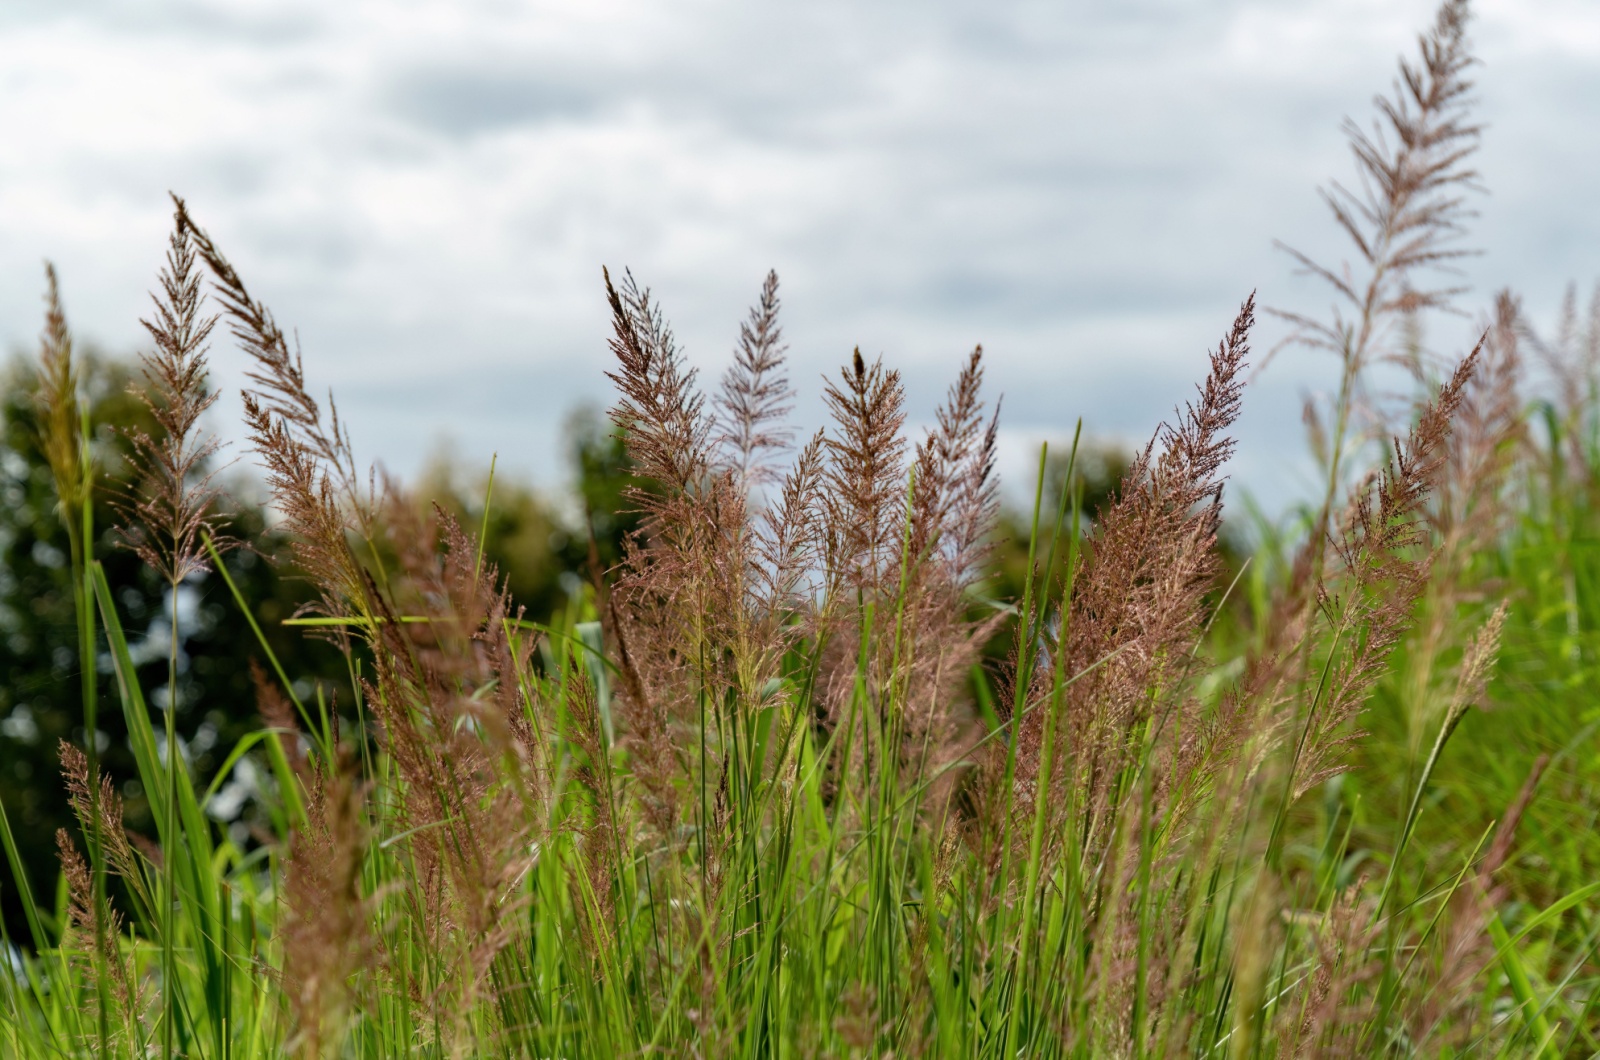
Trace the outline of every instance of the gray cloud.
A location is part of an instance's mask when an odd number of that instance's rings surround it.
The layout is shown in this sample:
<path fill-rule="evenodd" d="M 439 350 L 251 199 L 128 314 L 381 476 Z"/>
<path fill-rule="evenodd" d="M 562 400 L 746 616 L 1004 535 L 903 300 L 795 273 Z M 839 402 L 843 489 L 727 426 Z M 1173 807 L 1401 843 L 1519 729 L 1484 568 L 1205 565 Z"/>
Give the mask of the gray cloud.
<path fill-rule="evenodd" d="M 714 373 L 766 268 L 781 272 L 804 417 L 818 418 L 818 379 L 857 345 L 906 369 L 915 415 L 926 416 L 970 345 L 984 342 L 1017 451 L 1085 416 L 1091 429 L 1140 439 L 1189 392 L 1206 354 L 1250 289 L 1270 303 L 1315 309 L 1328 300 L 1271 249 L 1278 237 L 1337 262 L 1342 253 L 1313 188 L 1350 170 L 1337 123 L 1346 112 L 1361 116 L 1430 12 L 1429 0 L 1156 0 L 978 5 L 950 0 L 774 5 L 715 0 L 680 6 L 617 0 L 566 3 L 205 0 L 61 5 L 19 0 L 0 11 L 0 122 L 9 143 L 0 170 L 0 339 L 26 344 L 37 330 L 37 260 L 56 257 L 79 332 L 131 346 L 164 235 L 167 188 L 181 191 L 284 323 L 298 326 L 313 379 L 336 388 L 361 448 L 406 471 L 445 433 L 471 458 L 501 457 L 549 478 L 559 472 L 558 423 L 574 401 L 603 401 L 604 313 L 598 267 L 630 265 L 659 291 L 693 362 Z M 1470 275 L 1480 305 L 1499 284 L 1516 283 L 1547 313 L 1568 280 L 1592 277 L 1600 210 L 1592 195 L 1600 154 L 1588 132 L 1600 116 L 1600 12 L 1576 0 L 1485 0 L 1481 25 L 1486 198 Z M 1238 475 L 1274 499 L 1294 491 L 1300 393 L 1327 383 L 1325 362 L 1286 353 L 1248 396 Z M 241 366 L 219 350 L 221 381 L 237 384 Z M 1436 341 L 1448 346 L 1464 328 L 1441 323 Z M 1258 347 L 1282 334 L 1263 323 Z"/>
<path fill-rule="evenodd" d="M 133 36 L 145 34 L 185 37 L 199 44 L 230 39 L 247 42 L 255 48 L 305 41 L 313 37 L 320 25 L 313 8 L 251 2 L 231 3 L 226 0 L 146 0 L 135 5 L 112 0 L 10 0 L 0 12 L 0 25 L 24 26 L 89 21 L 108 29 Z"/>
<path fill-rule="evenodd" d="M 397 116 L 428 130 L 456 137 L 540 124 L 552 120 L 580 121 L 594 113 L 603 97 L 573 81 L 510 66 L 485 69 L 478 63 L 464 62 L 459 65 L 435 65 L 396 72 L 383 94 Z"/>

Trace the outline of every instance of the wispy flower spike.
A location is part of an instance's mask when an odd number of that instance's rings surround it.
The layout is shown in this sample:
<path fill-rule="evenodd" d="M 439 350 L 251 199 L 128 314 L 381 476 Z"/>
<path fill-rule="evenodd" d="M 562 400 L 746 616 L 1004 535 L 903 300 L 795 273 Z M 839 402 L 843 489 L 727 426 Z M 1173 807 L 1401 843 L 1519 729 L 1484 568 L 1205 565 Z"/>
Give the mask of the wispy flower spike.
<path fill-rule="evenodd" d="M 117 501 L 126 523 L 120 530 L 124 542 L 171 585 L 209 567 L 203 540 L 209 534 L 220 547 L 225 545 L 216 508 L 220 493 L 209 465 L 221 443 L 201 430 L 200 419 L 217 399 L 208 389 L 207 342 L 217 318 L 202 316 L 201 280 L 191 233 L 179 216 L 171 239 L 152 318 L 141 321 L 154 341 L 154 348 L 139 355 L 144 385 L 133 389 L 156 423 L 156 437 L 136 427 L 128 432 L 137 484 Z"/>
<path fill-rule="evenodd" d="M 173 196 L 178 224 L 193 248 L 211 270 L 235 338 L 259 366 L 246 374 L 257 402 L 275 418 L 283 420 L 294 438 L 326 464 L 354 500 L 359 481 L 349 440 L 330 397 L 328 418 L 324 420 L 319 403 L 307 391 L 300 354 L 290 350 L 285 335 L 268 308 L 251 296 L 239 274 L 207 234 L 194 223 L 183 199 Z"/>
<path fill-rule="evenodd" d="M 45 266 L 46 282 L 46 322 L 41 338 L 39 365 L 39 385 L 36 398 L 40 422 L 40 444 L 56 484 L 58 497 L 67 510 L 63 513 L 69 526 L 77 526 L 77 513 L 88 500 L 88 484 L 83 473 L 80 448 L 79 370 L 73 356 L 73 343 L 60 298 L 57 275 L 53 265 L 47 262 Z"/>
<path fill-rule="evenodd" d="M 991 549 L 990 535 L 998 508 L 998 483 L 994 467 L 998 427 L 998 405 L 985 423 L 985 409 L 981 394 L 983 374 L 981 345 L 972 351 L 946 401 L 936 414 L 936 424 L 916 450 L 917 484 L 911 543 L 915 554 L 933 553 L 947 582 L 959 588 L 978 575 Z"/>
<path fill-rule="evenodd" d="M 769 271 L 757 303 L 741 327 L 733 365 L 725 372 L 717 400 L 718 438 L 739 484 L 746 487 L 766 483 L 774 474 L 767 461 L 790 444 L 793 432 L 784 426 L 784 419 L 792 409 L 793 393 L 783 372 L 786 352 L 777 321 L 779 307 L 777 274 Z"/>
<path fill-rule="evenodd" d="M 693 491 L 702 486 L 709 469 L 710 423 L 704 413 L 704 398 L 695 387 L 695 371 L 684 365 L 673 336 L 648 289 L 639 288 L 630 272 L 625 275 L 621 291 L 616 290 L 607 271 L 604 280 L 613 317 L 614 335 L 610 344 L 619 364 L 616 371 L 606 373 L 622 394 L 612 416 L 644 478 L 652 479 L 675 491 Z M 648 505 L 650 498 L 644 491 L 635 491 L 634 498 Z"/>
<path fill-rule="evenodd" d="M 1481 127 L 1469 121 L 1472 83 L 1464 76 L 1474 63 L 1465 34 L 1470 15 L 1468 0 L 1448 0 L 1439 8 L 1433 28 L 1419 39 L 1419 62 L 1402 61 L 1393 96 L 1375 100 L 1378 116 L 1370 133 L 1352 120 L 1344 124 L 1362 183 L 1358 192 L 1335 182 L 1321 192 L 1339 227 L 1347 234 L 1368 274 L 1362 281 L 1284 246 L 1306 272 L 1325 280 L 1359 315 L 1353 322 L 1341 318 L 1330 324 L 1290 315 L 1308 342 L 1344 352 L 1367 353 L 1375 346 L 1380 321 L 1397 313 L 1448 306 L 1461 287 L 1418 288 L 1414 281 L 1421 269 L 1445 267 L 1474 251 L 1459 244 L 1472 213 L 1462 192 L 1475 188 L 1478 174 L 1467 163 L 1477 148 Z"/>
<path fill-rule="evenodd" d="M 857 348 L 850 367 L 842 371 L 840 381 L 829 380 L 824 397 L 835 424 L 835 434 L 828 441 L 830 465 L 827 475 L 831 557 L 828 566 L 831 574 L 861 587 L 876 587 L 896 550 L 896 527 L 903 514 L 905 442 L 899 431 L 905 421 L 904 389 L 899 372 L 885 369 L 880 359 L 869 368 Z"/>

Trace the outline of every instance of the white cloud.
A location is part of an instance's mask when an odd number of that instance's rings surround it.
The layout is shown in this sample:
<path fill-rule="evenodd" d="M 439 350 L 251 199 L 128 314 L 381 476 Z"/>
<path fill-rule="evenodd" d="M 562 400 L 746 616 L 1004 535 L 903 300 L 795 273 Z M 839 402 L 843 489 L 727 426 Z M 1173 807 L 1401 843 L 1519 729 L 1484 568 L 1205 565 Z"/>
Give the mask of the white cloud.
<path fill-rule="evenodd" d="M 77 330 L 117 348 L 132 345 L 166 227 L 165 189 L 182 191 L 254 287 L 302 337 L 312 378 L 335 387 L 363 449 L 405 470 L 447 432 L 474 458 L 497 448 L 508 463 L 553 476 L 561 414 L 577 399 L 603 400 L 604 315 L 598 267 L 630 265 L 659 291 L 695 363 L 717 367 L 767 266 L 783 275 L 796 379 L 809 387 L 857 344 L 906 368 L 913 400 L 931 408 L 967 347 L 984 342 L 1017 439 L 1065 430 L 1081 414 L 1092 429 L 1139 438 L 1181 399 L 1244 294 L 1314 306 L 1322 296 L 1292 278 L 1272 239 L 1338 254 L 1313 188 L 1349 170 L 1337 122 L 1364 111 L 1431 12 L 1422 0 L 1027 3 L 693 3 L 311 2 L 14 3 L 0 13 L 0 277 L 0 339 L 25 344 L 37 329 L 38 259 L 57 260 Z M 1600 211 L 1591 194 L 1600 158 L 1587 134 L 1600 110 L 1600 13 L 1590 3 L 1491 0 L 1476 31 L 1486 59 L 1478 77 L 1489 129 L 1481 165 L 1496 195 L 1483 203 L 1478 292 L 1512 281 L 1548 308 L 1568 278 L 1591 278 Z M 1316 381 L 1316 368 L 1285 359 L 1249 397 L 1241 476 L 1277 496 L 1293 476 L 1299 389 Z M 237 362 L 219 354 L 220 377 L 237 382 Z"/>

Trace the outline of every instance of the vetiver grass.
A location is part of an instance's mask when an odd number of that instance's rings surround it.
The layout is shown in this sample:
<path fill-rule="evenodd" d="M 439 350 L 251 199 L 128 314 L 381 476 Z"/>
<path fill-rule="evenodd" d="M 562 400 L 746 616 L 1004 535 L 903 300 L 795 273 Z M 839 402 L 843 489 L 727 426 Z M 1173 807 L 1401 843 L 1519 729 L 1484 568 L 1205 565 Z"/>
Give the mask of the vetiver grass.
<path fill-rule="evenodd" d="M 72 554 L 89 711 L 98 656 L 106 658 L 158 834 L 131 838 L 92 750 L 61 752 L 82 835 L 61 834 L 62 882 L 55 895 L 23 894 L 31 938 L 14 940 L 0 1038 L 8 1055 L 361 1056 L 1294 1056 L 1587 1055 L 1596 1052 L 1594 770 L 1594 396 L 1578 385 L 1532 421 L 1517 391 L 1526 327 L 1509 295 L 1468 357 L 1417 365 L 1417 401 L 1397 414 L 1366 402 L 1367 367 L 1393 351 L 1396 320 L 1449 296 L 1409 282 L 1448 249 L 1463 161 L 1464 4 L 1446 3 L 1389 118 L 1408 138 L 1357 153 L 1368 174 L 1400 174 L 1365 211 L 1334 198 L 1370 276 L 1324 270 L 1357 313 L 1305 332 L 1340 357 L 1343 379 L 1322 437 L 1328 490 L 1297 536 L 1266 544 L 1239 577 L 1225 577 L 1216 542 L 1256 307 L 1248 298 L 1210 356 L 1197 394 L 1134 460 L 1113 502 L 1090 513 L 1067 487 L 1046 507 L 1042 452 L 1023 593 L 999 608 L 983 604 L 996 518 L 996 428 L 975 350 L 923 438 L 907 439 L 900 375 L 856 353 L 826 388 L 830 427 L 805 441 L 792 434 L 775 276 L 764 285 L 718 387 L 702 389 L 646 289 L 608 278 L 615 427 L 630 448 L 643 530 L 559 615 L 526 615 L 506 594 L 474 530 L 361 473 L 336 414 L 312 397 L 281 329 L 180 201 L 152 324 L 148 395 L 161 436 L 135 439 L 147 473 L 125 505 L 125 539 L 176 586 L 193 569 L 221 567 L 197 415 L 209 402 L 203 268 L 228 329 L 251 363 L 246 426 L 316 601 L 294 622 L 344 651 L 349 687 L 304 697 L 263 640 L 257 684 L 263 727 L 233 752 L 262 758 L 276 780 L 272 834 L 241 848 L 203 812 L 215 789 L 198 791 L 175 747 L 172 712 L 144 698 L 104 572 L 86 545 Z M 74 541 L 94 541 L 83 498 L 95 479 L 88 427 L 75 405 L 71 341 L 52 289 L 42 368 L 45 445 Z M 982 663 L 996 629 L 1016 628 L 1008 666 Z M 14 879 L 20 855 L 0 814 Z"/>

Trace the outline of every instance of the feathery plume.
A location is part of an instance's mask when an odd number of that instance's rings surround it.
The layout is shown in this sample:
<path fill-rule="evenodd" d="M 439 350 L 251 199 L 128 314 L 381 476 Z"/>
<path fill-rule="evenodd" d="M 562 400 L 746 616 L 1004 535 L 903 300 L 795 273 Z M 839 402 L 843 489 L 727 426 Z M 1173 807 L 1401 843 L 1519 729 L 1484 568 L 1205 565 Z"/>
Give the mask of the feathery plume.
<path fill-rule="evenodd" d="M 330 395 L 328 419 L 323 417 L 320 405 L 306 388 L 301 354 L 290 350 L 284 334 L 268 308 L 252 297 L 238 273 L 205 232 L 194 222 L 182 197 L 172 196 L 180 229 L 211 271 L 236 340 L 258 365 L 246 374 L 257 402 L 271 420 L 282 422 L 295 440 L 324 464 L 354 496 L 359 482 L 349 440 Z"/>
<path fill-rule="evenodd" d="M 1363 184 L 1359 193 L 1336 182 L 1320 192 L 1340 229 L 1347 235 L 1363 267 L 1365 280 L 1357 280 L 1348 269 L 1338 271 L 1280 243 L 1304 271 L 1325 281 L 1355 316 L 1347 319 L 1338 307 L 1330 324 L 1294 313 L 1278 313 L 1299 327 L 1298 340 L 1328 350 L 1351 362 L 1354 375 L 1375 355 L 1388 351 L 1383 328 L 1398 316 L 1427 308 L 1447 308 L 1463 287 L 1418 288 L 1414 282 L 1421 269 L 1444 267 L 1475 252 L 1458 244 L 1472 215 L 1462 192 L 1476 188 L 1477 172 L 1467 164 L 1476 150 L 1482 127 L 1470 122 L 1472 82 L 1465 77 L 1474 62 L 1465 33 L 1471 12 L 1468 0 L 1446 0 L 1437 11 L 1433 27 L 1419 38 L 1419 60 L 1402 60 L 1393 96 L 1375 99 L 1378 116 L 1370 133 L 1351 119 L 1343 125 Z"/>
<path fill-rule="evenodd" d="M 305 788 L 306 822 L 291 835 L 281 890 L 285 916 L 278 933 L 283 945 L 283 984 L 296 1029 L 287 1046 L 292 1054 L 315 1058 L 328 1054 L 335 1045 L 352 997 L 352 981 L 375 948 L 369 924 L 373 903 L 360 892 L 365 827 L 360 786 L 350 777 L 348 761 L 331 774 L 319 762 L 308 766 Z"/>
<path fill-rule="evenodd" d="M 757 302 L 742 325 L 733 363 L 725 372 L 717 400 L 717 440 L 741 490 L 764 484 L 773 474 L 768 460 L 788 446 L 793 434 L 783 423 L 792 408 L 793 393 L 783 372 L 786 349 L 781 340 L 777 273 L 769 271 Z"/>
<path fill-rule="evenodd" d="M 133 1018 L 137 999 L 128 964 L 120 952 L 119 941 L 123 920 L 106 902 L 96 900 L 90 869 L 64 827 L 56 831 L 58 857 L 67 886 L 69 919 L 73 927 L 86 939 L 95 957 L 94 964 L 98 975 L 101 968 L 109 978 L 112 996 L 117 1002 L 126 1023 Z"/>
<path fill-rule="evenodd" d="M 1408 688 L 1407 719 L 1413 753 L 1435 723 L 1449 693 L 1440 679 L 1439 659 L 1464 636 L 1462 616 L 1496 590 L 1482 570 L 1482 556 L 1497 547 L 1514 516 L 1513 502 L 1518 490 L 1513 474 L 1527 431 L 1519 385 L 1523 368 L 1519 348 L 1520 304 L 1508 290 L 1500 292 L 1481 346 L 1478 366 L 1464 392 L 1454 419 L 1452 439 L 1424 515 L 1433 539 L 1435 557 L 1418 628 L 1411 638 L 1402 679 Z"/>
<path fill-rule="evenodd" d="M 269 309 L 252 297 L 238 273 L 209 236 L 194 222 L 183 199 L 173 196 L 180 229 L 211 272 L 235 339 L 257 364 L 246 376 L 253 384 L 241 394 L 253 448 L 263 462 L 274 503 L 285 518 L 299 565 L 321 592 L 320 606 L 309 608 L 334 618 L 368 610 L 368 576 L 350 549 L 351 534 L 374 543 L 377 500 L 373 484 L 361 489 L 349 440 L 330 397 L 328 418 L 307 390 L 300 354 L 291 352 Z"/>
<path fill-rule="evenodd" d="M 818 509 L 825 472 L 826 437 L 820 429 L 800 451 L 792 468 L 784 480 L 776 503 L 763 512 L 755 573 L 758 587 L 755 608 L 770 616 L 781 616 L 796 607 L 803 592 L 802 583 L 816 558 L 820 530 Z"/>
<path fill-rule="evenodd" d="M 828 441 L 827 493 L 829 540 L 826 564 L 832 580 L 843 579 L 843 585 L 871 592 L 879 589 L 899 550 L 895 530 L 901 523 L 906 476 L 904 462 L 906 444 L 900 433 L 905 419 L 903 382 L 898 371 L 884 369 L 881 358 L 869 368 L 856 348 L 851 365 L 842 371 L 840 381 L 829 380 L 823 395 L 836 428 Z"/>
<path fill-rule="evenodd" d="M 942 569 L 943 579 L 960 589 L 979 574 L 992 549 L 991 533 L 998 509 L 998 483 L 994 468 L 999 412 L 998 403 L 985 426 L 981 388 L 983 376 L 982 346 L 974 349 L 936 416 L 936 424 L 915 451 L 916 478 L 911 551 L 917 558 L 932 552 Z"/>
<path fill-rule="evenodd" d="M 40 343 L 38 389 L 35 400 L 39 415 L 39 443 L 55 481 L 57 495 L 63 508 L 63 521 L 76 545 L 81 511 L 89 500 L 90 484 L 85 477 L 80 446 L 79 368 L 74 359 L 72 338 L 61 301 L 55 266 L 47 262 L 45 266 L 46 282 L 46 320 Z"/>
<path fill-rule="evenodd" d="M 1361 180 L 1359 192 L 1336 182 L 1320 192 L 1338 226 L 1350 240 L 1358 263 L 1335 269 L 1279 242 L 1304 271 L 1330 286 L 1336 299 L 1329 320 L 1319 320 L 1301 313 L 1272 311 L 1293 326 L 1288 342 L 1331 352 L 1341 361 L 1341 383 L 1326 414 L 1307 402 L 1306 422 L 1326 470 L 1327 488 L 1315 536 L 1320 542 L 1342 487 L 1350 442 L 1381 441 L 1389 432 L 1388 419 L 1366 387 L 1367 366 L 1379 361 L 1399 362 L 1421 377 L 1419 314 L 1426 310 L 1449 310 L 1462 285 L 1425 286 L 1425 272 L 1457 273 L 1457 261 L 1476 252 L 1463 245 L 1467 223 L 1474 215 L 1464 194 L 1479 187 L 1470 160 L 1478 145 L 1481 127 L 1472 123 L 1472 83 L 1465 75 L 1474 63 L 1466 33 L 1470 12 L 1469 0 L 1443 0 L 1430 30 L 1419 38 L 1419 58 L 1402 61 L 1393 95 L 1375 100 L 1378 116 L 1370 133 L 1349 119 L 1344 126 Z"/>
<path fill-rule="evenodd" d="M 116 502 L 127 523 L 120 530 L 123 542 L 173 587 L 194 573 L 209 569 L 203 541 L 209 535 L 220 548 L 231 544 L 220 532 L 221 518 L 215 509 L 221 493 L 206 465 L 220 449 L 220 442 L 200 431 L 199 419 L 215 402 L 217 395 L 207 391 L 208 361 L 206 344 L 217 318 L 202 316 L 202 295 L 194 245 L 180 216 L 170 239 L 153 318 L 141 321 L 156 345 L 139 356 L 144 385 L 132 391 L 147 407 L 157 427 L 159 438 L 136 428 L 127 432 L 138 483 Z"/>
<path fill-rule="evenodd" d="M 620 393 L 609 415 L 634 463 L 635 482 L 624 494 L 643 516 L 641 529 L 625 544 L 622 571 L 605 614 L 621 663 L 619 704 L 627 723 L 622 738 L 634 759 L 634 771 L 644 790 L 643 806 L 650 825 L 667 841 L 675 843 L 678 797 L 674 784 L 682 772 L 671 722 L 693 711 L 702 691 L 715 699 L 725 679 L 717 664 L 744 607 L 747 538 L 743 531 L 747 508 L 730 485 L 730 475 L 713 470 L 715 425 L 657 302 L 626 272 L 620 291 L 603 272 L 614 328 L 609 344 L 617 366 L 607 374 Z"/>
<path fill-rule="evenodd" d="M 1404 444 L 1399 443 L 1376 483 L 1365 484 L 1355 492 L 1340 535 L 1333 545 L 1344 587 L 1340 596 L 1324 596 L 1321 605 L 1329 620 L 1339 663 L 1331 668 L 1325 691 L 1307 719 L 1292 788 L 1296 797 L 1341 769 L 1342 752 L 1358 735 L 1347 728 L 1386 666 L 1389 655 L 1410 626 L 1413 606 L 1425 589 L 1435 553 L 1425 537 L 1424 503 L 1446 460 L 1453 421 L 1479 362 L 1482 340 L 1420 415 Z"/>
<path fill-rule="evenodd" d="M 103 853 L 112 871 L 122 878 L 136 898 L 148 909 L 154 907 L 124 824 L 123 805 L 109 776 L 100 773 L 97 785 L 92 781 L 89 761 L 84 751 L 62 740 L 58 749 L 62 775 L 66 783 L 69 803 L 85 834 L 92 835 L 98 825 Z"/>
<path fill-rule="evenodd" d="M 1064 768 L 1052 769 L 1056 782 L 1079 789 L 1058 804 L 1083 806 L 1095 843 L 1101 843 L 1117 811 L 1108 801 L 1118 772 L 1137 749 L 1129 740 L 1141 722 L 1182 701 L 1189 649 L 1200 628 L 1204 597 L 1217 573 L 1215 546 L 1221 515 L 1221 470 L 1235 443 L 1226 433 L 1238 416 L 1254 309 L 1253 294 L 1242 306 L 1227 336 L 1210 355 L 1210 369 L 1197 398 L 1183 410 L 1175 427 L 1164 426 L 1130 466 L 1118 497 L 1097 521 L 1065 617 L 1062 674 L 1083 675 L 1066 690 L 1063 706 L 1069 735 L 1056 746 Z M 1036 708 L 1022 721 L 1017 778 L 1027 796 L 1038 766 L 1046 710 Z M 1033 676 L 1028 703 L 1040 703 L 1054 693 L 1049 668 L 1041 667 Z M 1152 689 L 1171 699 L 1155 701 Z"/>
<path fill-rule="evenodd" d="M 639 468 L 640 477 L 656 481 L 674 493 L 692 493 L 704 486 L 710 467 L 712 425 L 704 412 L 704 399 L 695 387 L 696 372 L 684 365 L 673 335 L 648 289 L 639 288 L 630 272 L 625 274 L 621 292 L 615 288 L 607 270 L 603 274 L 615 329 L 610 345 L 619 365 L 616 370 L 606 372 L 621 394 L 611 416 Z M 650 492 L 635 487 L 631 495 L 647 511 L 653 511 L 659 503 Z"/>

